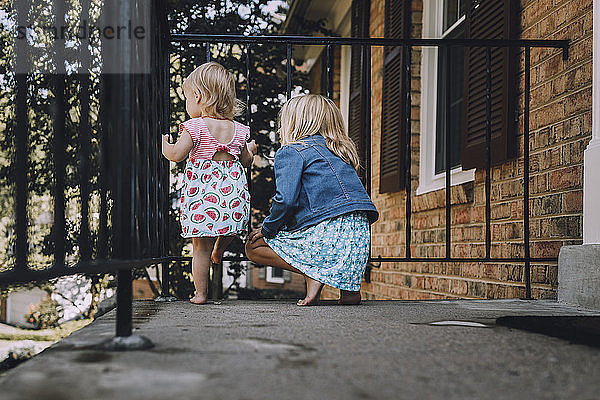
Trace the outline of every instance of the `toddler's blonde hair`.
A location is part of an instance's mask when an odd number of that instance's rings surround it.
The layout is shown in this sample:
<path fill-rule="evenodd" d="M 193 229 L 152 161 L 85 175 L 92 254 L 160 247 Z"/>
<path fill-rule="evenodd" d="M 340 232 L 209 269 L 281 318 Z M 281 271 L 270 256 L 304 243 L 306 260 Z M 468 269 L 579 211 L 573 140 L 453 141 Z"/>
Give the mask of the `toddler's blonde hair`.
<path fill-rule="evenodd" d="M 301 139 L 316 134 L 320 134 L 325 138 L 327 147 L 335 154 L 358 171 L 360 167 L 360 161 L 356 147 L 353 141 L 349 137 L 340 110 L 332 100 L 321 95 L 309 94 L 292 98 L 284 104 L 279 114 L 279 132 L 282 146 L 297 142 Z"/>
<path fill-rule="evenodd" d="M 245 104 L 236 98 L 235 83 L 234 76 L 220 64 L 213 62 L 208 62 L 197 67 L 185 80 L 183 84 L 183 89 L 200 95 L 200 104 L 203 116 L 208 116 L 232 120 L 236 116 L 241 115 Z"/>

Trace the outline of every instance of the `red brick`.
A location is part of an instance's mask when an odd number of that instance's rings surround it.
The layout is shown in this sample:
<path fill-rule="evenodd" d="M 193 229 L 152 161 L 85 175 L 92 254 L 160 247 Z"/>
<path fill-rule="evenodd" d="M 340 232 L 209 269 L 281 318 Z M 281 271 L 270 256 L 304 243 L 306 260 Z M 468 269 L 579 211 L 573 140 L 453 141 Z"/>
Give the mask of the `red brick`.
<path fill-rule="evenodd" d="M 583 208 L 583 191 L 581 190 L 565 193 L 562 196 L 562 206 L 564 212 L 582 212 Z"/>
<path fill-rule="evenodd" d="M 582 172 L 580 166 L 573 166 L 554 171 L 549 174 L 549 185 L 551 189 L 562 189 L 574 187 L 580 187 L 582 182 Z"/>

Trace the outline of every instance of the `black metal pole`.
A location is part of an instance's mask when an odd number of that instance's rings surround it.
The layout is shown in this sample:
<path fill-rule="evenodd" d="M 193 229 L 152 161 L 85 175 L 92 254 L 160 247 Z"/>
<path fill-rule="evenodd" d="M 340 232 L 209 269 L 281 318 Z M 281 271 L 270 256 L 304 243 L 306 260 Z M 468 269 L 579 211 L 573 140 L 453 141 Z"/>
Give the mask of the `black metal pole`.
<path fill-rule="evenodd" d="M 404 87 L 405 93 L 401 94 L 405 96 L 405 138 L 406 142 L 405 147 L 405 191 L 406 195 L 405 208 L 405 213 L 406 217 L 405 224 L 405 238 L 406 244 L 405 253 L 407 259 L 411 259 L 411 211 L 411 181 L 412 177 L 411 170 L 411 109 L 411 60 L 412 46 L 403 46 L 404 55 L 403 59 L 404 63 L 403 74 L 404 72 Z"/>
<path fill-rule="evenodd" d="M 332 45 L 328 44 L 326 47 L 326 83 L 327 97 L 333 100 L 333 79 L 332 58 L 333 54 L 332 49 Z"/>
<path fill-rule="evenodd" d="M 245 44 L 249 43 L 258 44 L 323 45 L 331 44 L 336 45 L 353 45 L 368 44 L 372 46 L 430 46 L 445 47 L 449 46 L 480 47 L 492 46 L 497 47 L 520 47 L 553 48 L 568 49 L 570 40 L 538 40 L 522 39 L 514 40 L 492 39 L 452 39 L 440 38 L 436 39 L 426 38 L 383 38 L 361 37 L 322 37 L 295 35 L 285 35 L 257 36 L 222 34 L 171 33 L 168 39 L 172 42 L 185 42 L 192 43 L 196 42 Z"/>
<path fill-rule="evenodd" d="M 529 217 L 529 120 L 530 98 L 530 46 L 525 46 L 525 61 L 524 65 L 525 71 L 525 78 L 524 119 L 524 198 L 523 202 L 524 224 L 524 248 L 525 268 L 524 272 L 525 276 L 526 293 L 525 295 L 527 299 L 531 299 L 531 277 L 530 272 L 531 260 L 530 258 Z"/>
<path fill-rule="evenodd" d="M 28 157 L 28 117 L 27 94 L 28 88 L 27 75 L 30 65 L 29 58 L 26 50 L 27 40 L 16 40 L 15 47 L 15 80 L 16 88 L 14 146 L 15 192 L 16 190 L 15 207 L 16 224 L 15 229 L 16 238 L 15 249 L 15 266 L 14 270 L 17 276 L 26 276 L 28 269 L 28 233 L 27 229 L 28 223 L 27 213 L 28 183 L 27 171 L 29 166 Z M 14 3 L 17 14 L 17 21 L 20 26 L 26 26 L 27 15 L 29 10 L 29 1 Z"/>
<path fill-rule="evenodd" d="M 117 274 L 117 319 L 116 336 L 121 337 L 131 336 L 132 330 L 132 287 L 131 270 L 127 269 L 128 270 L 120 270 Z"/>
<path fill-rule="evenodd" d="M 365 101 L 364 99 L 365 107 L 365 113 L 364 118 L 365 124 L 364 128 L 365 132 L 365 175 L 366 191 L 371 196 L 371 115 L 371 49 L 370 45 L 367 45 L 363 48 L 361 48 L 361 54 L 363 59 L 361 63 L 364 67 L 365 71 L 364 77 L 365 81 L 364 89 Z"/>
<path fill-rule="evenodd" d="M 286 90 L 287 100 L 291 99 L 292 81 L 292 67 L 291 63 L 292 57 L 292 46 L 289 42 L 287 45 L 286 52 L 286 76 L 287 86 Z"/>
<path fill-rule="evenodd" d="M 245 60 L 246 68 L 246 123 L 249 128 L 251 137 L 252 136 L 251 115 L 252 117 L 251 104 L 251 45 L 247 43 L 246 48 L 246 56 Z M 252 194 L 252 162 L 247 169 L 247 178 L 248 192 Z M 248 224 L 248 233 L 252 232 L 252 197 L 251 195 Z"/>
<path fill-rule="evenodd" d="M 54 250 L 54 268 L 65 268 L 65 239 L 66 235 L 65 212 L 65 176 L 66 172 L 65 151 L 65 143 L 66 109 L 65 104 L 66 74 L 63 72 L 65 60 L 62 58 L 65 54 L 64 48 L 61 48 L 62 41 L 54 41 L 56 57 L 55 60 L 57 68 L 56 73 L 52 75 L 52 90 L 54 95 L 53 126 L 53 155 L 54 177 L 54 224 L 53 228 Z M 63 22 L 65 13 L 63 1 L 58 0 L 54 2 L 54 16 L 56 24 L 59 25 Z"/>
<path fill-rule="evenodd" d="M 450 103 L 450 99 L 449 80 L 452 79 L 450 58 L 451 56 L 451 47 L 445 47 L 446 63 L 446 74 L 448 78 L 445 83 L 446 99 L 446 106 L 444 111 L 445 125 L 445 195 L 446 199 L 445 210 L 445 217 L 446 221 L 445 228 L 445 246 L 446 258 L 451 258 L 451 130 L 451 122 L 448 113 L 448 106 Z"/>
<path fill-rule="evenodd" d="M 160 250 L 161 256 L 166 256 L 169 251 L 167 246 L 169 235 L 169 204 L 168 200 L 169 184 L 169 170 L 170 162 L 160 155 L 158 182 L 159 194 L 158 228 L 161 232 L 160 243 Z M 165 42 L 164 57 L 161 68 L 162 68 L 163 84 L 162 92 L 163 98 L 163 132 L 169 132 L 170 124 L 170 61 L 171 53 L 169 47 L 169 43 Z M 174 301 L 177 299 L 170 294 L 170 279 L 169 274 L 170 262 L 166 261 L 161 264 L 161 295 L 154 300 L 160 302 L 167 302 Z M 209 54 L 207 49 L 207 55 Z"/>
<path fill-rule="evenodd" d="M 491 110 L 491 48 L 487 46 L 486 51 L 486 122 L 486 164 L 485 187 L 485 218 L 486 223 L 485 234 L 485 256 L 488 260 L 491 256 L 491 175 Z"/>

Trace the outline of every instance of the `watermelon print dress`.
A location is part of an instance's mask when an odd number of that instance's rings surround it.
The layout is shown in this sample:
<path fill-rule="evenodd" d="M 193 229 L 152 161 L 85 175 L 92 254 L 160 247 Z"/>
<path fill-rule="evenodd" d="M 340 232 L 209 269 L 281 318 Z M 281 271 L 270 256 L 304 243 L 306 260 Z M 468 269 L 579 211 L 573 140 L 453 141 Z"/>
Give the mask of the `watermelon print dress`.
<path fill-rule="evenodd" d="M 184 184 L 179 202 L 180 220 L 182 231 L 181 235 L 185 238 L 198 237 L 210 237 L 236 235 L 246 231 L 248 222 L 250 197 L 244 168 L 239 161 L 239 156 L 249 137 L 249 127 L 233 121 L 235 127 L 233 136 L 230 142 L 226 144 L 220 143 L 211 134 L 202 118 L 194 118 L 180 124 L 180 135 L 184 129 L 190 134 L 194 145 L 189 155 L 184 174 Z M 226 151 L 236 158 L 229 161 L 216 161 L 211 159 L 217 151 Z"/>

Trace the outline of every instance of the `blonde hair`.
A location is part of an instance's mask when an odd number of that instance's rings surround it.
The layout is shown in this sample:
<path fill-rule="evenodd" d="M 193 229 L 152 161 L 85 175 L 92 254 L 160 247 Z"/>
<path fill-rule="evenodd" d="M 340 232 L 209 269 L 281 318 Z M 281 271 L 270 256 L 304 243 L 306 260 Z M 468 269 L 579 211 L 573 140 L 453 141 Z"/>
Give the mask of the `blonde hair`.
<path fill-rule="evenodd" d="M 196 68 L 185 80 L 183 84 L 184 91 L 188 90 L 193 93 L 198 93 L 200 97 L 200 104 L 203 116 L 210 116 L 232 120 L 236 116 L 240 115 L 244 108 L 244 104 L 236 98 L 235 83 L 234 76 L 220 64 L 213 62 L 207 62 Z"/>
<path fill-rule="evenodd" d="M 285 103 L 279 113 L 279 132 L 282 146 L 297 142 L 301 139 L 316 134 L 321 134 L 325 139 L 327 148 L 347 163 L 353 166 L 357 171 L 360 167 L 360 160 L 354 143 L 348 136 L 340 110 L 332 100 L 321 95 L 309 94 L 292 98 Z"/>

